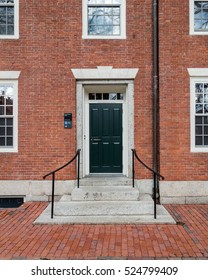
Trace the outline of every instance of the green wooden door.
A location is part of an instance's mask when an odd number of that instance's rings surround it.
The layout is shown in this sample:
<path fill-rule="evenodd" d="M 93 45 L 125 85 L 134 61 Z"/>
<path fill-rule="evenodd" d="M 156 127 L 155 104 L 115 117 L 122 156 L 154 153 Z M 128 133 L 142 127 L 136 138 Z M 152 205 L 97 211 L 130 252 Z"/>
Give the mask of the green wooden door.
<path fill-rule="evenodd" d="M 122 104 L 90 104 L 90 173 L 122 173 Z"/>

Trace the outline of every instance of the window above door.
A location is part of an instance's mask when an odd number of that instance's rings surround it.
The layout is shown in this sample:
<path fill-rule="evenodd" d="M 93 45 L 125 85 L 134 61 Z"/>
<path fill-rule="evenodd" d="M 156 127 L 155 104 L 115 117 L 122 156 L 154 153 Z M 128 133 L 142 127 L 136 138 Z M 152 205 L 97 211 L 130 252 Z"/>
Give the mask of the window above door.
<path fill-rule="evenodd" d="M 126 39 L 126 0 L 82 0 L 83 6 L 82 8 L 83 12 L 82 20 L 83 24 L 83 39 Z"/>

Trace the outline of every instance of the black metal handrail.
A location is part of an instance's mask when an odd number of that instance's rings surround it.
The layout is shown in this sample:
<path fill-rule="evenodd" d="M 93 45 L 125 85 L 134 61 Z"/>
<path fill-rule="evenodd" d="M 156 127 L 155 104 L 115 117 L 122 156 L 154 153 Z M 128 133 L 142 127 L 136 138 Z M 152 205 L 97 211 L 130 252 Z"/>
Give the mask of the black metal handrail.
<path fill-rule="evenodd" d="M 55 183 L 55 173 L 63 169 L 70 164 L 78 157 L 78 164 L 77 181 L 77 187 L 79 188 L 80 166 L 80 153 L 81 149 L 78 149 L 74 157 L 68 162 L 62 166 L 47 174 L 43 176 L 43 179 L 47 179 L 45 178 L 51 175 L 52 175 L 52 190 L 51 207 L 51 219 L 53 219 L 54 207 L 54 199 Z"/>
<path fill-rule="evenodd" d="M 154 217 L 156 220 L 156 202 L 157 196 L 156 198 L 157 184 L 157 179 L 158 177 L 162 179 L 163 180 L 165 179 L 162 175 L 154 170 L 148 166 L 141 160 L 137 154 L 135 149 L 132 149 L 132 184 L 134 189 L 135 183 L 135 163 L 134 159 L 136 158 L 144 167 L 153 173 L 154 177 Z"/>

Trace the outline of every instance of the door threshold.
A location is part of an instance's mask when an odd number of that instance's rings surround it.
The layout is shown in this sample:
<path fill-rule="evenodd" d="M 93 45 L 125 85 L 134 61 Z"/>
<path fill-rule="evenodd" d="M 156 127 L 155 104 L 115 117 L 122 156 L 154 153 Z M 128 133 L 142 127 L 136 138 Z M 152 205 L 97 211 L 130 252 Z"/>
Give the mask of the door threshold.
<path fill-rule="evenodd" d="M 127 176 L 121 173 L 92 173 L 90 174 L 85 176 L 85 178 L 96 177 L 127 177 Z"/>

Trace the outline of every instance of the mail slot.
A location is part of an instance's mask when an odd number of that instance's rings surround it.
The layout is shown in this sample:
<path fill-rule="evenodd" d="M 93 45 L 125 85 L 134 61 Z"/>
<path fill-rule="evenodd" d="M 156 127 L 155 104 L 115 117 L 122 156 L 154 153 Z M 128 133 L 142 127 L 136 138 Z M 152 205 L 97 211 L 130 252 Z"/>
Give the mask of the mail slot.
<path fill-rule="evenodd" d="M 64 116 L 64 128 L 72 128 L 72 113 L 65 113 Z"/>

